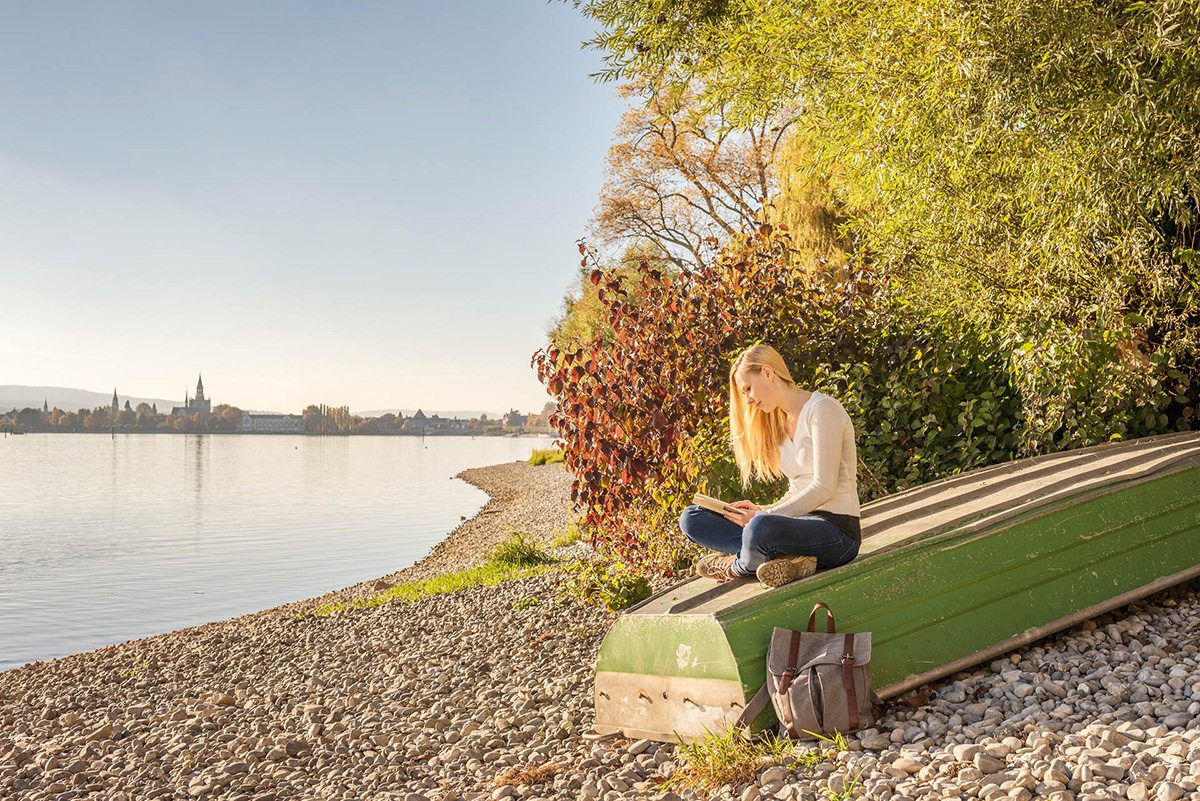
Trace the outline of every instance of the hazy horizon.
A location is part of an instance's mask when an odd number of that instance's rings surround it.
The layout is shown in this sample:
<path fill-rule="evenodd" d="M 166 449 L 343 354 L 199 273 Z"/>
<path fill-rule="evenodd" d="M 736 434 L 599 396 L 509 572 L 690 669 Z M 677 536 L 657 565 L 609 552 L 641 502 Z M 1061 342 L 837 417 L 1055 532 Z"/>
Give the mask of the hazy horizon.
<path fill-rule="evenodd" d="M 111 404 L 111 393 L 83 388 L 18 385 L 0 385 L 0 414 L 27 408 L 42 409 L 44 404 L 65 411 L 76 411 L 82 408 L 93 409 Z M 384 407 L 373 409 L 351 409 L 351 414 L 366 417 L 377 417 L 389 413 L 411 416 L 419 410 L 428 415 L 467 419 L 480 417 L 485 414 L 490 418 L 498 419 L 514 408 L 517 412 L 539 414 L 545 406 L 527 409 L 509 406 L 503 411 L 474 408 L 445 409 L 419 405 L 412 407 Z M 157 404 L 159 413 L 167 413 L 175 406 L 183 406 L 184 398 L 168 398 L 122 393 L 118 390 L 118 401 L 122 406 L 127 400 L 134 407 L 141 403 Z M 319 405 L 325 401 L 313 400 L 295 409 L 267 409 L 243 406 L 235 401 L 213 398 L 206 387 L 206 395 L 213 405 L 228 404 L 246 412 L 300 414 L 307 405 Z"/>
<path fill-rule="evenodd" d="M 215 3 L 188 7 L 147 2 L 22 4 L 9 7 L 0 41 L 0 99 L 14 123 L 0 129 L 0 253 L 5 309 L 0 318 L 0 384 L 107 389 L 142 397 L 180 396 L 202 372 L 215 400 L 248 408 L 289 410 L 314 401 L 357 408 L 541 408 L 548 398 L 528 364 L 576 277 L 576 247 L 603 183 L 603 159 L 623 107 L 611 88 L 586 77 L 600 67 L 599 56 L 579 46 L 593 31 L 568 3 L 459 1 L 440 3 Z"/>

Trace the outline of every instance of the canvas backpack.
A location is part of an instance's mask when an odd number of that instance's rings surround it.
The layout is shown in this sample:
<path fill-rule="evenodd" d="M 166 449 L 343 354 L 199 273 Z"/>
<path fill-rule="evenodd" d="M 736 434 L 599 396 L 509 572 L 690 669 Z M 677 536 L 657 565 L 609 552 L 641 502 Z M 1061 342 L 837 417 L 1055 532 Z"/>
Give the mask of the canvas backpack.
<path fill-rule="evenodd" d="M 837 634 L 832 611 L 824 603 L 817 603 L 810 614 L 806 631 L 801 632 L 775 627 L 767 654 L 766 681 L 735 722 L 736 727 L 745 727 L 764 710 L 768 702 L 774 706 L 782 734 L 797 740 L 831 737 L 838 732 L 845 734 L 874 726 L 889 706 L 873 692 L 870 671 L 871 633 Z M 827 612 L 826 633 L 815 632 L 816 615 L 821 608 Z M 927 696 L 901 703 L 914 707 L 927 700 Z"/>

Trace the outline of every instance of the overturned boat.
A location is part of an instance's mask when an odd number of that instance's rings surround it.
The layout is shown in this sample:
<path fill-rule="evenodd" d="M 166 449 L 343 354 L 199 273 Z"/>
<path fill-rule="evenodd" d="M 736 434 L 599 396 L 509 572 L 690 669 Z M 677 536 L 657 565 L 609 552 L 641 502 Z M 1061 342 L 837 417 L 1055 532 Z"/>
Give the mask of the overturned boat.
<path fill-rule="evenodd" d="M 886 699 L 985 661 L 1147 595 L 1200 576 L 1200 432 L 1184 432 L 1040 456 L 963 473 L 884 498 L 862 507 L 863 544 L 858 558 L 851 563 L 772 590 L 748 580 L 722 584 L 696 577 L 666 589 L 627 611 L 610 629 L 597 656 L 595 690 L 596 731 L 657 740 L 691 739 L 727 726 L 764 681 L 766 652 L 773 627 L 804 629 L 813 603 L 823 601 L 835 611 L 839 632 L 872 631 L 871 671 L 878 693 Z M 759 730 L 775 722 L 770 705 L 754 724 Z"/>

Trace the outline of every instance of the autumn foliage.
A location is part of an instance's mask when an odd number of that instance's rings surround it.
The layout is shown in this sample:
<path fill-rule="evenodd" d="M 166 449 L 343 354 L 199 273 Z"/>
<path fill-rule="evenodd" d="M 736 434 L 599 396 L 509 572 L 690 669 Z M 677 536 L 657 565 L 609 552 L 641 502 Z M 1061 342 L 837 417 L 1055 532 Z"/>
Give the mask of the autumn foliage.
<path fill-rule="evenodd" d="M 770 341 L 797 364 L 842 367 L 855 356 L 855 311 L 872 292 L 870 272 L 846 272 L 841 277 L 788 267 L 789 242 L 786 233 L 765 223 L 736 246 L 724 249 L 713 263 L 671 276 L 644 262 L 633 282 L 597 267 L 593 253 L 580 244 L 613 333 L 569 351 L 550 345 L 533 356 L 539 377 L 559 402 L 551 422 L 560 432 L 566 464 L 575 477 L 572 490 L 593 543 L 610 552 L 667 570 L 676 565 L 682 541 L 675 534 L 675 520 L 693 490 L 703 487 L 714 493 L 733 493 L 735 472 L 727 440 L 727 391 L 729 363 L 743 347 L 756 341 Z"/>

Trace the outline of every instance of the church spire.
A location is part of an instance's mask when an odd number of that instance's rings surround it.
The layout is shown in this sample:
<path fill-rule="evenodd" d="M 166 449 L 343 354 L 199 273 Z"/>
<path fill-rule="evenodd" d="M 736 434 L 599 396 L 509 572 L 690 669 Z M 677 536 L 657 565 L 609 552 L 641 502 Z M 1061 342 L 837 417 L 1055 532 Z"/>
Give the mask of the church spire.
<path fill-rule="evenodd" d="M 111 407 L 114 412 L 119 410 L 119 403 L 115 386 L 114 390 Z"/>
<path fill-rule="evenodd" d="M 204 391 L 202 379 L 202 374 L 200 374 L 198 380 L 196 394 L 196 398 L 201 400 L 204 399 Z"/>

